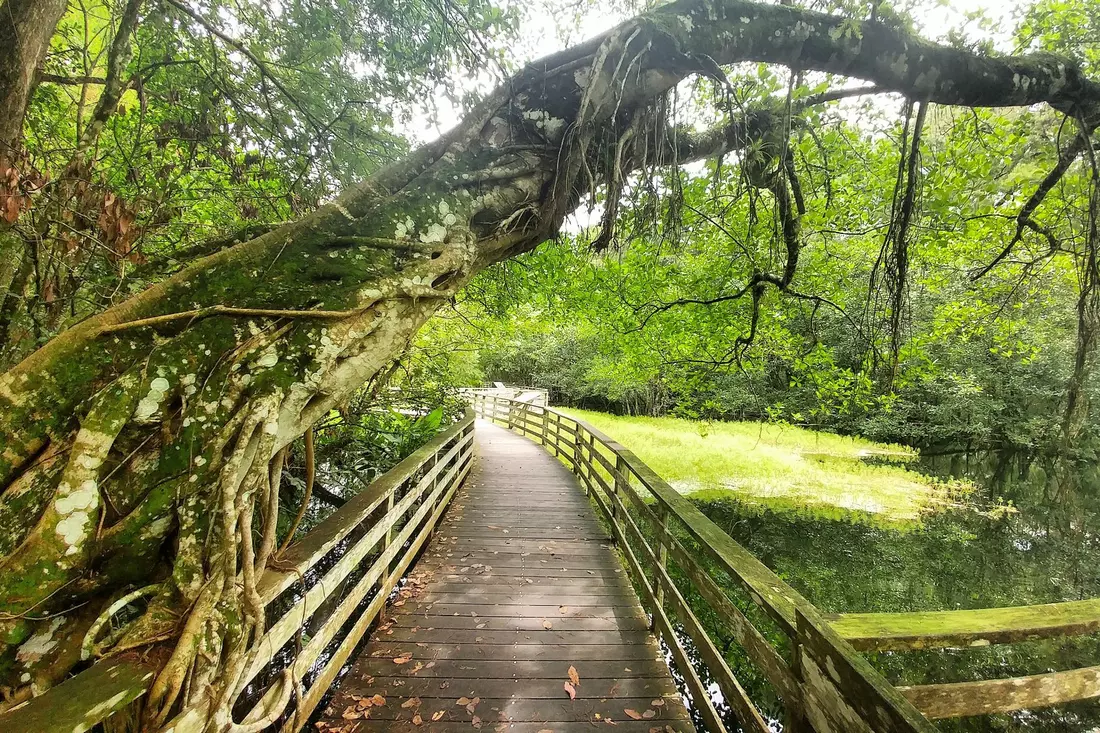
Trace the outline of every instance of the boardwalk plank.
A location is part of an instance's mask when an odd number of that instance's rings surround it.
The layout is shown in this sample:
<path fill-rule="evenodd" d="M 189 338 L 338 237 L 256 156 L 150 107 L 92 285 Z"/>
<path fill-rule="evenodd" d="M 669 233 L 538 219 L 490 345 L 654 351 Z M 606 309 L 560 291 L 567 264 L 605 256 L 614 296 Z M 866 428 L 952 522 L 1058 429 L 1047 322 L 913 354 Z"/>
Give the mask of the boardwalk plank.
<path fill-rule="evenodd" d="M 458 494 L 386 621 L 372 635 L 326 710 L 320 728 L 342 729 L 354 720 L 357 733 L 373 731 L 474 731 L 474 715 L 482 730 L 534 733 L 550 729 L 560 733 L 587 730 L 613 720 L 617 731 L 692 731 L 688 713 L 608 536 L 572 474 L 537 445 L 497 427 L 479 421 L 476 434 L 480 456 L 467 484 Z M 566 692 L 570 666 L 581 677 L 573 701 Z M 378 695 L 386 704 L 367 708 L 356 701 Z M 626 708 L 651 717 L 635 722 L 625 712 Z M 479 698 L 471 713 L 457 700 Z"/>

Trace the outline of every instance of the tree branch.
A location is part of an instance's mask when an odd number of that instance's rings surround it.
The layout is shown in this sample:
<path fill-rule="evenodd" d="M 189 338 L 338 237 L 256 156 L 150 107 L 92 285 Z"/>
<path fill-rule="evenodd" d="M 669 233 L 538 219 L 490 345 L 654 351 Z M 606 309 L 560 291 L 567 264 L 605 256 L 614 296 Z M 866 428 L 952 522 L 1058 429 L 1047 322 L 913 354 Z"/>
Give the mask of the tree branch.
<path fill-rule="evenodd" d="M 1056 250 L 1059 246 L 1051 231 L 1034 222 L 1033 215 L 1049 193 L 1057 184 L 1085 149 L 1089 140 L 1085 134 L 1078 134 L 1067 148 L 1060 153 L 1057 164 L 1045 177 L 1022 208 L 1016 218 L 1017 224 L 1016 230 L 1011 240 L 996 257 L 976 274 L 971 277 L 971 281 L 977 281 L 1002 262 L 1022 239 L 1025 229 L 1029 229 L 1045 237 L 1052 250 Z"/>

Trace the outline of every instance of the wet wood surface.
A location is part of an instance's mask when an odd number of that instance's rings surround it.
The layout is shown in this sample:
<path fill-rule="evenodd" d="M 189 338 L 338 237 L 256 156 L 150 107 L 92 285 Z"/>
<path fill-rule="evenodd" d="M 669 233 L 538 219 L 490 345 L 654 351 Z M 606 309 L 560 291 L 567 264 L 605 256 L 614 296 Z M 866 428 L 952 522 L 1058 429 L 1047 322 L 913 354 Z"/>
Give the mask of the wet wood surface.
<path fill-rule="evenodd" d="M 484 421 L 477 422 L 478 459 L 468 482 L 459 492 L 429 548 L 336 693 L 317 729 L 343 733 L 375 731 L 466 731 L 565 732 L 603 727 L 624 733 L 695 730 L 612 544 L 573 474 L 538 445 Z"/>

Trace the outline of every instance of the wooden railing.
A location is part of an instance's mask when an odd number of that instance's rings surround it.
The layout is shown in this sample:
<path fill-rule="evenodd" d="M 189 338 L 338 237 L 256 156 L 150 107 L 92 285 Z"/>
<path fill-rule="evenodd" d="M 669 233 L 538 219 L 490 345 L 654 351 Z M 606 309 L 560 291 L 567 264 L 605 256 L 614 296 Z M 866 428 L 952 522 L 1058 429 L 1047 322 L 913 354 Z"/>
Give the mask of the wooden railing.
<path fill-rule="evenodd" d="M 306 723 L 423 546 L 472 466 L 474 415 L 468 410 L 463 419 L 427 443 L 348 501 L 287 549 L 259 580 L 258 589 L 267 611 L 267 629 L 251 658 L 245 676 L 250 687 L 238 702 L 235 719 L 258 728 L 265 718 L 278 718 L 272 728 L 295 732 Z M 32 700 L 0 716 L 0 731 L 33 731 L 37 733 L 82 733 L 147 693 L 155 672 L 136 655 L 105 659 Z M 191 708 L 178 715 L 167 727 L 177 733 L 203 730 L 210 713 L 205 708 Z M 300 705 L 293 690 L 301 693 Z"/>
<path fill-rule="evenodd" d="M 749 661 L 782 702 L 784 730 L 841 733 L 935 731 L 931 723 L 828 624 L 815 607 L 712 522 L 627 449 L 588 424 L 554 410 L 484 394 L 470 396 L 476 414 L 536 439 L 573 469 L 607 521 L 640 596 L 706 730 L 718 733 L 737 728 L 762 733 L 770 730 L 769 721 L 739 681 L 716 641 L 716 627 L 738 643 Z M 724 704 L 714 702 L 711 685 L 719 687 Z M 704 613 L 713 628 L 709 629 L 699 619 Z"/>
<path fill-rule="evenodd" d="M 920 649 L 981 647 L 997 644 L 1086 635 L 1100 631 L 1100 598 L 1029 606 L 925 612 L 839 614 L 828 619 L 838 634 L 859 650 L 901 652 Z M 897 688 L 928 717 L 934 719 L 962 717 L 1039 708 L 1100 697 L 1100 665 L 1019 677 L 929 684 Z"/>

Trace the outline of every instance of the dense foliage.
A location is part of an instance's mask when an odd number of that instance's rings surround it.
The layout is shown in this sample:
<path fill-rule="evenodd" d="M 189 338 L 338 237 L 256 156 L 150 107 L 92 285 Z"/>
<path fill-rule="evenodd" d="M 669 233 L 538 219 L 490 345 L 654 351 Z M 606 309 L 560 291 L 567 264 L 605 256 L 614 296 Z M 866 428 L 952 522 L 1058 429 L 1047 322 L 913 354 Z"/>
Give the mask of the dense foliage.
<path fill-rule="evenodd" d="M 497 38 L 515 26 L 515 14 L 491 2 L 346 2 L 202 2 L 93 0 L 71 5 L 54 34 L 27 115 L 21 157 L 0 176 L 15 184 L 10 192 L 0 181 L 0 226 L 13 228 L 0 234 L 0 290 L 7 291 L 0 312 L 0 366 L 12 364 L 70 324 L 121 301 L 190 262 L 309 212 L 338 192 L 408 152 L 410 142 L 395 129 L 403 117 L 431 113 L 436 88 L 464 70 L 483 69 L 489 54 L 498 65 L 504 61 Z M 117 87 L 117 104 L 103 104 L 111 87 Z M 112 54 L 121 55 L 121 64 L 111 65 Z"/>
<path fill-rule="evenodd" d="M 1072 417 L 1067 402 L 1078 356 L 1090 361 L 1095 319 L 1078 308 L 1090 296 L 1090 166 L 1084 160 L 1070 167 L 1024 224 L 1021 212 L 1074 132 L 1056 116 L 1040 109 L 974 110 L 933 107 L 924 114 L 902 99 L 875 97 L 861 103 L 846 100 L 800 112 L 800 106 L 827 87 L 811 75 L 789 77 L 763 65 L 746 69 L 732 82 L 742 105 L 772 104 L 791 126 L 790 155 L 800 175 L 801 241 L 796 273 L 788 288 L 759 279 L 783 271 L 789 256 L 782 246 L 782 211 L 748 179 L 752 154 L 633 179 L 622 195 L 613 247 L 601 249 L 601 226 L 579 227 L 559 242 L 485 273 L 465 292 L 456 317 L 436 325 L 431 346 L 478 344 L 478 356 L 457 359 L 458 373 L 486 380 L 548 387 L 560 403 L 628 413 L 703 418 L 780 420 L 942 451 L 1005 447 L 1039 453 L 1063 452 L 1067 430 L 1079 457 L 1089 458 L 1097 422 L 1086 418 L 1088 397 L 1098 389 L 1085 367 L 1080 412 Z M 1096 62 L 1096 46 L 1076 22 L 1083 6 L 1042 3 L 1030 8 L 1018 27 L 1017 43 Z M 910 160 L 916 161 L 900 285 L 895 242 Z"/>

